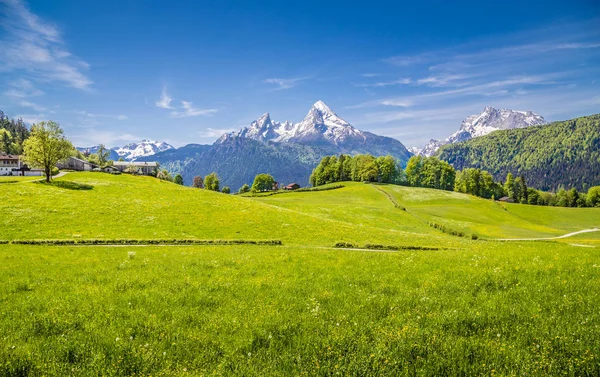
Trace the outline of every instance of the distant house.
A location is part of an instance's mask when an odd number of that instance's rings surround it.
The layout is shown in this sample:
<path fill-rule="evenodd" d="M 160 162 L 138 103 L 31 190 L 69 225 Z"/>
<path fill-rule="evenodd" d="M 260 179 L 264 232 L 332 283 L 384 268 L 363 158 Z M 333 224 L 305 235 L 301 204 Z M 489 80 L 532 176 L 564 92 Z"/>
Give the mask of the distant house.
<path fill-rule="evenodd" d="M 296 190 L 300 188 L 300 185 L 296 183 L 291 183 L 285 186 L 284 187 L 285 190 Z"/>
<path fill-rule="evenodd" d="M 273 185 L 272 190 L 276 191 L 279 190 L 279 184 L 278 182 L 274 182 Z"/>
<path fill-rule="evenodd" d="M 514 199 L 506 196 L 505 197 L 501 197 L 498 201 L 510 203 L 514 203 L 515 202 Z"/>
<path fill-rule="evenodd" d="M 111 166 L 110 165 L 102 168 L 102 171 L 108 173 L 118 172 L 120 171 L 117 167 Z"/>
<path fill-rule="evenodd" d="M 13 175 L 13 170 L 21 167 L 20 159 L 20 155 L 13 155 L 7 154 L 0 152 L 0 175 Z"/>
<path fill-rule="evenodd" d="M 113 163 L 113 167 L 117 169 L 122 172 L 128 171 L 128 166 L 136 169 L 137 174 L 146 175 L 151 175 L 158 167 L 158 162 L 135 162 L 121 161 L 117 161 Z"/>
<path fill-rule="evenodd" d="M 60 169 L 66 169 L 78 171 L 91 171 L 99 166 L 97 165 L 81 159 L 74 157 L 69 157 L 67 160 L 59 162 L 56 166 Z"/>
<path fill-rule="evenodd" d="M 17 155 L 6 154 L 0 151 L 0 176 L 39 176 L 43 175 L 43 171 L 40 169 L 32 169 L 22 162 L 21 156 Z"/>

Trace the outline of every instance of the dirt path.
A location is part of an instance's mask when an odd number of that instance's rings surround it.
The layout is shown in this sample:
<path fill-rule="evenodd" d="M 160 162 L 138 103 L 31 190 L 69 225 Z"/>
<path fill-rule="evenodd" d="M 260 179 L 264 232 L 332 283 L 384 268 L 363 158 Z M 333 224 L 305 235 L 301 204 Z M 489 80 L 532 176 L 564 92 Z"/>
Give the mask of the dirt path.
<path fill-rule="evenodd" d="M 23 183 L 36 182 L 43 181 L 46 179 L 45 176 L 41 176 L 43 177 L 39 179 L 29 180 L 23 181 L 19 183 Z M 52 177 L 52 179 L 59 178 L 69 173 L 70 172 L 59 172 L 58 174 Z"/>
<path fill-rule="evenodd" d="M 548 240 L 552 240 L 568 238 L 579 234 L 585 233 L 596 232 L 600 231 L 600 229 L 596 228 L 591 228 L 593 229 L 587 229 L 574 232 L 555 237 L 535 238 L 522 238 L 500 239 L 495 239 L 498 241 L 527 241 Z"/>

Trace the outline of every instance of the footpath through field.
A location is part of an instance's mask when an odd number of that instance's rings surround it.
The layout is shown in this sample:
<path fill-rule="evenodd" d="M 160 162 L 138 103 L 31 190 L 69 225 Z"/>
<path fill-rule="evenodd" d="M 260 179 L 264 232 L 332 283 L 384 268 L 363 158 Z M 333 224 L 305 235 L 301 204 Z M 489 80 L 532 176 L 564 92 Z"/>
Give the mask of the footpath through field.
<path fill-rule="evenodd" d="M 579 234 L 586 233 L 595 232 L 600 231 L 600 229 L 596 228 L 591 228 L 593 229 L 587 229 L 574 232 L 554 237 L 532 238 L 515 238 L 501 239 L 497 239 L 495 240 L 502 241 L 528 241 L 547 240 L 551 240 L 568 238 Z"/>

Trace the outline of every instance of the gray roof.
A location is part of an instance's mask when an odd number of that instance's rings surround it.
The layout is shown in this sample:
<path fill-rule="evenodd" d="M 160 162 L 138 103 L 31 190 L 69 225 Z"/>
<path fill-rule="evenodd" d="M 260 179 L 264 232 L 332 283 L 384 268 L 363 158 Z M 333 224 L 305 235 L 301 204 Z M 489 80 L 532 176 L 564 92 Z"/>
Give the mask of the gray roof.
<path fill-rule="evenodd" d="M 155 167 L 158 165 L 157 162 L 147 162 L 127 161 L 116 161 L 112 163 L 115 166 L 129 166 L 131 165 L 137 167 L 142 167 L 146 166 L 151 167 Z"/>

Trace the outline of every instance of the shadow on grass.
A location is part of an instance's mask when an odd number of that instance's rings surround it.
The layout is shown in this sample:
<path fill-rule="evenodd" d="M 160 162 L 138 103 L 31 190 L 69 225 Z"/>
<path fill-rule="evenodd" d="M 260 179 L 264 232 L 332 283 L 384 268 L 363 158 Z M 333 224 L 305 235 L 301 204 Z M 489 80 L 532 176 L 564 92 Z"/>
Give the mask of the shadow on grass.
<path fill-rule="evenodd" d="M 39 184 L 61 188 L 71 190 L 91 190 L 95 187 L 94 186 L 70 181 L 54 181 L 50 182 L 40 181 L 41 182 L 36 182 Z"/>
<path fill-rule="evenodd" d="M 18 183 L 18 181 L 16 180 L 0 180 L 0 184 L 7 184 L 14 183 Z"/>

